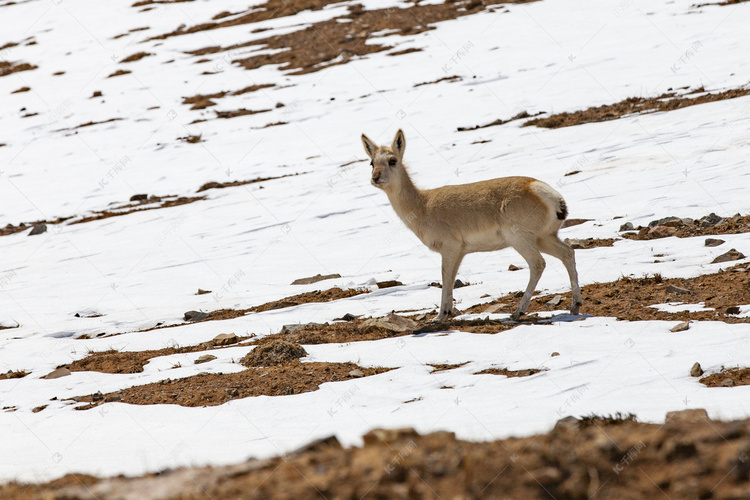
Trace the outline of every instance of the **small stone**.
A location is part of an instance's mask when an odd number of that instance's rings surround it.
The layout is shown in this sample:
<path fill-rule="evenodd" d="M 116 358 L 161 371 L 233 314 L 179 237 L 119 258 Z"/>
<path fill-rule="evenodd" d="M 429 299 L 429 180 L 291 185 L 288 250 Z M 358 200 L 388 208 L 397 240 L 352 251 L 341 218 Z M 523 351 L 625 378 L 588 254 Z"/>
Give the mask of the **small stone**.
<path fill-rule="evenodd" d="M 728 314 L 732 315 L 736 315 L 740 313 L 740 307 L 738 306 L 731 306 L 726 308 L 725 313 Z"/>
<path fill-rule="evenodd" d="M 731 387 L 735 386 L 735 383 L 733 379 L 725 379 L 721 384 L 722 387 Z"/>
<path fill-rule="evenodd" d="M 147 201 L 148 199 L 148 194 L 136 194 L 132 196 L 131 197 L 129 201 L 132 202 L 136 202 Z"/>
<path fill-rule="evenodd" d="M 560 353 L 555 351 L 551 355 L 551 357 L 555 357 L 560 356 Z"/>
<path fill-rule="evenodd" d="M 96 402 L 96 401 L 100 401 L 104 399 L 104 398 L 103 394 L 99 391 L 98 392 L 93 394 L 92 396 L 92 400 Z"/>
<path fill-rule="evenodd" d="M 62 367 L 54 370 L 48 374 L 42 377 L 44 379 L 55 379 L 71 375 L 71 371 L 66 368 Z"/>
<path fill-rule="evenodd" d="M 36 235 L 41 234 L 47 231 L 47 225 L 43 223 L 35 225 L 34 225 L 32 229 L 29 233 L 28 236 Z"/>
<path fill-rule="evenodd" d="M 102 97 L 102 92 L 97 90 L 98 91 L 93 91 L 91 98 L 98 97 Z"/>
<path fill-rule="evenodd" d="M 718 256 L 711 262 L 712 264 L 732 261 L 739 260 L 746 258 L 746 256 L 740 252 L 735 249 L 730 249 L 729 251 L 723 254 Z"/>
<path fill-rule="evenodd" d="M 546 302 L 547 307 L 554 307 L 558 305 L 562 302 L 563 298 L 562 295 L 555 295 L 553 298 Z"/>
<path fill-rule="evenodd" d="M 184 314 L 184 320 L 187 321 L 194 322 L 203 320 L 209 317 L 209 314 L 207 313 L 196 311 L 189 311 Z"/>
<path fill-rule="evenodd" d="M 646 227 L 642 227 L 644 228 L 640 228 L 637 234 L 636 239 L 639 240 L 648 240 L 649 238 L 649 234 L 650 228 Z"/>
<path fill-rule="evenodd" d="M 669 285 L 666 290 L 667 294 L 668 293 L 691 294 L 693 292 L 691 290 L 679 287 L 673 285 Z"/>
<path fill-rule="evenodd" d="M 676 232 L 676 228 L 663 225 L 659 225 L 652 228 L 648 231 L 648 237 L 651 239 L 658 239 L 668 237 L 674 235 Z"/>
<path fill-rule="evenodd" d="M 320 281 L 338 278 L 342 278 L 340 274 L 335 273 L 333 274 L 324 275 L 318 274 L 314 276 L 298 279 L 293 281 L 291 285 L 303 285 L 315 283 Z"/>
<path fill-rule="evenodd" d="M 417 323 L 411 319 L 396 315 L 393 311 L 386 316 L 387 317 L 369 319 L 362 323 L 361 328 L 364 329 L 371 327 L 381 328 L 393 332 L 403 332 L 411 330 L 417 327 Z"/>
<path fill-rule="evenodd" d="M 229 397 L 238 397 L 240 394 L 239 390 L 236 388 L 226 388 L 225 391 Z"/>
<path fill-rule="evenodd" d="M 706 410 L 701 408 L 696 409 L 689 409 L 685 410 L 668 412 L 665 419 L 665 428 L 676 427 L 681 428 L 685 424 L 703 423 L 709 419 Z"/>
<path fill-rule="evenodd" d="M 699 377 L 704 373 L 701 366 L 698 362 L 695 362 L 690 371 L 690 376 L 695 377 Z"/>
<path fill-rule="evenodd" d="M 554 430 L 559 430 L 576 431 L 580 429 L 580 423 L 577 418 L 572 416 L 568 416 L 557 421 L 554 427 Z"/>
<path fill-rule="evenodd" d="M 712 213 L 707 216 L 701 219 L 700 220 L 700 227 L 710 227 L 714 226 L 723 221 L 723 218 L 718 216 L 714 213 Z"/>
<path fill-rule="evenodd" d="M 689 323 L 690 322 L 686 321 L 685 322 L 681 322 L 676 325 L 669 330 L 672 332 L 680 332 L 685 331 L 689 329 Z"/>
<path fill-rule="evenodd" d="M 217 359 L 217 357 L 213 355 L 209 354 L 206 354 L 201 356 L 194 361 L 194 364 L 200 364 L 209 362 L 213 360 Z"/>
<path fill-rule="evenodd" d="M 460 280 L 456 280 L 454 284 L 454 289 L 462 288 L 463 287 L 468 286 L 468 284 Z"/>
<path fill-rule="evenodd" d="M 725 241 L 726 240 L 711 238 L 707 238 L 704 243 L 706 247 L 714 247 L 722 245 Z"/>
<path fill-rule="evenodd" d="M 107 396 L 104 400 L 105 403 L 116 402 L 122 401 L 122 397 L 121 396 L 116 394 L 112 394 L 112 395 Z"/>
<path fill-rule="evenodd" d="M 652 221 L 647 225 L 651 228 L 658 226 L 663 225 L 669 226 L 672 222 L 677 224 L 682 225 L 682 222 L 680 218 L 674 216 L 670 216 L 666 217 L 656 220 Z"/>
<path fill-rule="evenodd" d="M 313 326 L 318 324 L 315 323 L 308 323 L 304 324 L 291 324 L 283 325 L 280 334 L 289 334 L 308 326 Z"/>
<path fill-rule="evenodd" d="M 508 266 L 508 271 L 517 271 L 521 269 L 521 268 L 516 266 L 512 264 Z"/>
<path fill-rule="evenodd" d="M 357 378 L 364 377 L 365 373 L 358 369 L 354 369 L 349 372 L 349 376 L 351 376 Z"/>
<path fill-rule="evenodd" d="M 208 294 L 212 293 L 212 292 L 208 290 L 204 290 L 199 288 L 196 294 L 194 295 L 199 295 Z"/>
<path fill-rule="evenodd" d="M 489 306 L 485 311 L 484 309 L 483 314 L 489 314 L 508 313 L 512 311 L 509 305 L 504 303 L 499 303 Z"/>
<path fill-rule="evenodd" d="M 211 341 L 215 345 L 230 345 L 238 342 L 239 340 L 238 336 L 233 333 L 227 333 L 223 334 L 219 334 Z"/>
<path fill-rule="evenodd" d="M 377 287 L 380 289 L 388 288 L 398 286 L 403 286 L 403 283 L 400 282 L 395 280 L 385 280 L 387 281 L 376 282 Z"/>
<path fill-rule="evenodd" d="M 356 316 L 350 313 L 347 313 L 341 317 L 340 320 L 345 321 L 352 321 L 356 319 Z"/>
<path fill-rule="evenodd" d="M 619 229 L 620 232 L 627 231 L 633 231 L 634 229 L 634 227 L 632 223 L 631 222 L 627 222 L 627 223 L 621 225 Z"/>

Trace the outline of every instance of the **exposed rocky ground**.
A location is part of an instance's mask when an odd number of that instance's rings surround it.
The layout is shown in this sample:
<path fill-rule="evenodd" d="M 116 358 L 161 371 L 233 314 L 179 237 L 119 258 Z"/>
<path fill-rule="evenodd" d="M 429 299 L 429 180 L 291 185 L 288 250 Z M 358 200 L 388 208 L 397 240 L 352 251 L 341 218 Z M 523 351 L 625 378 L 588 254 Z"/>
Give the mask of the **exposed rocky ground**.
<path fill-rule="evenodd" d="M 639 423 L 629 416 L 592 416 L 582 419 L 564 418 L 547 434 L 474 444 L 456 439 L 452 433 L 442 432 L 421 435 L 410 429 L 372 431 L 365 435 L 363 447 L 343 448 L 335 438 L 322 439 L 286 456 L 224 467 L 183 469 L 136 478 L 99 479 L 74 474 L 43 485 L 8 484 L 0 487 L 0 497 L 19 499 L 205 499 L 274 498 L 285 499 L 330 498 L 410 498 L 607 499 L 694 498 L 737 499 L 750 497 L 750 420 L 727 422 L 710 420 L 703 409 L 669 413 L 663 425 Z"/>

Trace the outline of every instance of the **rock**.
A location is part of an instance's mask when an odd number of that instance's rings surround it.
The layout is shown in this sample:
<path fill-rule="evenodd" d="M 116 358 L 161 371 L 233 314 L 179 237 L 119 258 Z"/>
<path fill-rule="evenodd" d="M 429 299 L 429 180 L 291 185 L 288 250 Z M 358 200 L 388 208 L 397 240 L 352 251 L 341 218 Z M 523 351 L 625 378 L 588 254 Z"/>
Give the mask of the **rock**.
<path fill-rule="evenodd" d="M 649 234 L 650 228 L 646 227 L 642 227 L 644 228 L 640 228 L 637 234 L 636 239 L 639 240 L 648 240 L 649 238 Z"/>
<path fill-rule="evenodd" d="M 631 222 L 627 222 L 627 223 L 621 225 L 619 229 L 620 232 L 627 231 L 632 231 L 635 229 L 632 223 Z"/>
<path fill-rule="evenodd" d="M 679 323 L 670 329 L 671 332 L 680 332 L 685 331 L 689 329 L 689 321 L 687 321 Z"/>
<path fill-rule="evenodd" d="M 420 435 L 412 428 L 400 428 L 398 429 L 374 429 L 366 433 L 363 437 L 365 445 L 378 445 L 406 441 L 406 439 L 415 439 Z M 450 436 L 453 433 L 449 433 Z"/>
<path fill-rule="evenodd" d="M 735 386 L 735 383 L 733 379 L 725 379 L 721 384 L 722 387 L 731 387 Z"/>
<path fill-rule="evenodd" d="M 348 373 L 350 377 L 351 376 L 357 378 L 364 377 L 365 373 L 358 369 L 353 369 L 355 370 L 352 370 Z"/>
<path fill-rule="evenodd" d="M 362 324 L 361 328 L 375 327 L 394 332 L 405 332 L 414 329 L 417 325 L 417 323 L 411 319 L 396 315 L 393 311 L 385 317 L 381 318 L 374 318 L 367 320 Z"/>
<path fill-rule="evenodd" d="M 93 394 L 92 397 L 92 399 L 94 402 L 103 400 L 104 398 L 103 394 L 99 391 L 98 392 Z"/>
<path fill-rule="evenodd" d="M 667 293 L 689 294 L 693 293 L 691 290 L 679 287 L 673 285 L 669 285 L 666 290 Z"/>
<path fill-rule="evenodd" d="M 690 376 L 695 377 L 699 377 L 704 373 L 701 366 L 697 361 L 691 368 L 690 372 Z"/>
<path fill-rule="evenodd" d="M 707 247 L 714 247 L 719 246 L 724 243 L 725 243 L 725 240 L 712 238 L 707 238 L 703 244 Z"/>
<path fill-rule="evenodd" d="M 209 362 L 213 360 L 217 359 L 217 357 L 213 355 L 209 354 L 206 354 L 201 356 L 194 361 L 194 364 L 200 364 Z"/>
<path fill-rule="evenodd" d="M 376 282 L 377 288 L 381 289 L 398 286 L 403 286 L 403 283 L 400 282 L 395 280 L 385 280 L 387 281 Z"/>
<path fill-rule="evenodd" d="M 148 199 L 148 194 L 138 194 L 131 196 L 131 197 L 129 201 L 132 202 L 136 202 L 147 201 Z"/>
<path fill-rule="evenodd" d="M 555 357 L 560 356 L 560 353 L 555 351 L 551 355 L 551 357 Z"/>
<path fill-rule="evenodd" d="M 184 313 L 184 320 L 187 321 L 194 322 L 203 320 L 209 317 L 209 314 L 207 313 L 196 311 L 189 311 Z"/>
<path fill-rule="evenodd" d="M 509 313 L 511 312 L 511 308 L 508 304 L 502 303 L 498 303 L 490 306 L 482 312 L 488 314 Z"/>
<path fill-rule="evenodd" d="M 225 389 L 225 391 L 228 396 L 234 398 L 234 397 L 238 397 L 240 394 L 239 390 L 236 388 L 229 388 Z"/>
<path fill-rule="evenodd" d="M 338 318 L 338 320 L 345 321 L 352 321 L 356 319 L 356 316 L 350 313 L 347 313 L 340 318 Z"/>
<path fill-rule="evenodd" d="M 280 334 L 289 334 L 308 326 L 313 326 L 318 324 L 315 323 L 308 323 L 304 324 L 291 324 L 283 325 Z"/>
<path fill-rule="evenodd" d="M 460 280 L 456 280 L 454 284 L 454 289 L 462 288 L 463 287 L 468 286 L 468 284 Z"/>
<path fill-rule="evenodd" d="M 223 334 L 219 334 L 211 341 L 215 345 L 230 345 L 238 342 L 239 340 L 238 336 L 233 333 L 227 333 Z"/>
<path fill-rule="evenodd" d="M 303 285 L 315 283 L 321 281 L 330 279 L 341 278 L 340 274 L 335 273 L 333 274 L 324 275 L 318 274 L 314 276 L 298 279 L 293 281 L 291 285 Z"/>
<path fill-rule="evenodd" d="M 703 423 L 709 419 L 705 409 L 699 408 L 701 409 L 689 409 L 685 410 L 668 412 L 665 419 L 665 427 L 680 427 L 685 424 Z"/>
<path fill-rule="evenodd" d="M 663 225 L 658 225 L 653 227 L 649 230 L 647 234 L 650 239 L 656 239 L 668 237 L 674 235 L 676 232 L 676 228 Z"/>
<path fill-rule="evenodd" d="M 555 295 L 553 298 L 546 302 L 547 307 L 554 307 L 558 305 L 562 302 L 563 298 L 562 295 Z"/>
<path fill-rule="evenodd" d="M 740 313 L 740 307 L 738 306 L 729 306 L 731 307 L 727 307 L 725 311 L 726 314 L 735 315 Z"/>
<path fill-rule="evenodd" d="M 208 290 L 204 290 L 199 288 L 195 295 L 199 295 L 208 294 L 212 293 L 212 292 Z"/>
<path fill-rule="evenodd" d="M 718 256 L 711 262 L 712 264 L 732 261 L 739 260 L 746 258 L 746 256 L 740 252 L 733 248 L 727 252 Z"/>
<path fill-rule="evenodd" d="M 723 221 L 723 218 L 718 216 L 714 213 L 712 213 L 707 216 L 700 219 L 700 227 L 710 227 L 714 226 Z"/>
<path fill-rule="evenodd" d="M 54 370 L 48 374 L 42 377 L 44 379 L 55 379 L 71 375 L 71 371 L 69 369 L 62 367 L 61 367 Z"/>
<path fill-rule="evenodd" d="M 122 401 L 122 397 L 121 396 L 116 394 L 112 394 L 112 395 L 107 396 L 104 400 L 105 403 L 116 402 Z"/>
<path fill-rule="evenodd" d="M 648 227 L 651 228 L 661 225 L 668 225 L 665 223 L 668 223 L 676 221 L 680 221 L 680 218 L 673 216 L 668 216 L 670 217 L 665 217 L 660 219 L 649 222 Z"/>
<path fill-rule="evenodd" d="M 517 271 L 522 269 L 512 264 L 508 267 L 509 272 L 510 271 Z"/>
<path fill-rule="evenodd" d="M 34 225 L 32 229 L 29 233 L 28 236 L 36 235 L 41 234 L 47 231 L 47 225 L 43 223 L 39 223 L 41 224 Z"/>
<path fill-rule="evenodd" d="M 557 421 L 554 427 L 554 430 L 576 431 L 580 429 L 580 423 L 578 418 L 572 416 L 568 416 L 561 419 Z"/>

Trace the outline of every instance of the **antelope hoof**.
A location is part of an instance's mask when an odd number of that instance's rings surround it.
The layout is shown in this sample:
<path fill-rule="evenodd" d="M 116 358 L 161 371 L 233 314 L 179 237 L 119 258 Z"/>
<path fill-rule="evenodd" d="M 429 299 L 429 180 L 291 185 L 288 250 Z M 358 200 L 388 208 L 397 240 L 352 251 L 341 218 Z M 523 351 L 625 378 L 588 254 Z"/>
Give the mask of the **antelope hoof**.
<path fill-rule="evenodd" d="M 581 303 L 574 303 L 571 308 L 571 315 L 579 315 L 580 313 L 580 309 Z"/>
<path fill-rule="evenodd" d="M 514 321 L 519 321 L 520 317 L 525 313 L 519 311 L 515 311 L 510 317 L 511 320 Z"/>

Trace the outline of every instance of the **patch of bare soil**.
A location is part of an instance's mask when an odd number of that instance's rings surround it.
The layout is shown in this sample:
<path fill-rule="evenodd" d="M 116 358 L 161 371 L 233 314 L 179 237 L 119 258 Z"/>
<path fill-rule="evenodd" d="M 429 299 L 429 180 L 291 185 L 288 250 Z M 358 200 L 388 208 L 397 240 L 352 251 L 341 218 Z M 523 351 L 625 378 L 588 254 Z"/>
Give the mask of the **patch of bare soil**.
<path fill-rule="evenodd" d="M 215 101 L 229 95 L 235 96 L 253 92 L 263 89 L 274 87 L 276 84 L 259 84 L 245 87 L 233 92 L 224 91 L 211 94 L 199 94 L 192 96 L 183 98 L 182 104 L 191 105 L 190 110 L 199 110 L 216 105 Z"/>
<path fill-rule="evenodd" d="M 304 363 L 294 360 L 286 363 L 260 368 L 250 368 L 241 372 L 226 374 L 202 374 L 175 380 L 165 380 L 155 383 L 137 386 L 108 394 L 98 394 L 81 397 L 76 399 L 90 404 L 78 407 L 75 409 L 89 409 L 102 403 L 115 401 L 138 405 L 157 404 L 176 404 L 190 407 L 219 405 L 234 399 L 261 396 L 276 396 L 298 394 L 317 390 L 322 383 L 347 380 L 387 372 L 388 368 L 364 368 L 352 363 Z"/>
<path fill-rule="evenodd" d="M 524 3 L 535 0 L 518 0 L 511 2 L 500 0 L 460 0 L 451 2 L 423 5 L 417 3 L 401 8 L 389 8 L 366 10 L 359 4 L 350 5 L 349 14 L 330 20 L 318 22 L 302 30 L 223 47 L 219 46 L 206 47 L 189 53 L 197 56 L 253 46 L 260 46 L 265 49 L 284 49 L 271 54 L 257 55 L 234 61 L 246 69 L 253 69 L 269 64 L 280 65 L 280 69 L 296 74 L 303 74 L 318 71 L 331 66 L 346 63 L 352 58 L 391 49 L 391 46 L 373 43 L 374 39 L 395 34 L 407 36 L 434 29 L 434 24 L 479 12 L 499 4 L 510 3 Z M 253 8 L 243 15 L 219 22 L 210 22 L 183 28 L 152 38 L 161 39 L 195 32 L 264 21 L 268 19 L 292 15 L 303 9 L 317 10 L 338 1 L 324 0 L 270 0 L 257 8 Z M 468 50 L 472 46 L 470 40 L 462 50 Z"/>
<path fill-rule="evenodd" d="M 723 368 L 720 372 L 701 377 L 700 382 L 709 387 L 730 387 L 744 385 L 750 385 L 750 368 L 742 368 L 737 367 L 733 368 Z"/>
<path fill-rule="evenodd" d="M 243 108 L 234 110 L 230 110 L 214 111 L 217 119 L 227 119 L 250 115 L 258 114 L 268 112 L 272 110 L 270 109 L 251 110 Z"/>
<path fill-rule="evenodd" d="M 461 367 L 469 363 L 464 361 L 464 363 L 452 364 L 427 364 L 434 369 L 430 373 L 435 373 L 439 372 L 446 371 Z"/>
<path fill-rule="evenodd" d="M 232 466 L 182 469 L 134 478 L 91 479 L 87 476 L 68 476 L 55 482 L 39 485 L 10 484 L 0 487 L 0 494 L 21 500 L 77 498 L 82 500 L 128 498 L 144 491 L 168 491 L 170 500 L 225 499 L 403 498 L 432 498 L 577 499 L 711 498 L 717 500 L 748 498 L 750 467 L 746 450 L 750 449 L 750 420 L 726 422 L 710 421 L 703 410 L 690 410 L 669 415 L 665 425 L 640 423 L 627 419 L 608 424 L 608 419 L 591 419 L 588 426 L 575 425 L 581 421 L 565 422 L 546 434 L 478 443 L 459 440 L 449 431 L 420 435 L 412 429 L 374 430 L 365 435 L 363 447 L 343 448 L 335 437 L 318 440 L 284 457 L 250 461 Z"/>
<path fill-rule="evenodd" d="M 234 336 L 230 341 L 220 340 L 214 340 L 192 346 L 176 347 L 170 347 L 157 350 L 138 351 L 132 352 L 113 350 L 91 352 L 85 357 L 68 364 L 60 366 L 72 371 L 92 371 L 117 374 L 122 373 L 138 373 L 143 372 L 144 366 L 151 358 L 163 356 L 211 350 L 234 345 L 251 337 Z"/>
<path fill-rule="evenodd" d="M 733 5 L 750 1 L 750 0 L 724 0 L 726 1 L 715 3 L 707 3 L 699 4 L 692 6 L 695 8 L 699 8 L 709 6 L 724 6 Z"/>
<path fill-rule="evenodd" d="M 98 121 L 90 121 L 76 126 L 71 129 L 72 130 L 88 127 L 95 125 L 97 125 L 107 123 L 124 120 L 122 119 L 124 118 L 111 118 L 106 120 Z"/>
<path fill-rule="evenodd" d="M 682 238 L 689 237 L 747 233 L 750 232 L 750 215 L 743 216 L 739 214 L 729 217 L 720 217 L 713 213 L 699 219 L 681 218 L 672 216 L 650 222 L 648 226 L 639 226 L 621 234 L 623 238 L 638 240 L 646 240 L 674 236 Z"/>
<path fill-rule="evenodd" d="M 205 196 L 188 197 L 168 196 L 161 197 L 157 196 L 151 196 L 151 197 L 126 204 L 114 207 L 108 210 L 94 212 L 94 214 L 72 222 L 69 224 L 79 224 L 114 217 L 121 216 L 137 212 L 177 206 L 191 203 L 205 199 Z"/>
<path fill-rule="evenodd" d="M 14 62 L 6 61 L 0 61 L 0 77 L 6 76 L 15 73 L 23 71 L 27 71 L 37 69 L 37 66 L 27 63 Z"/>
<path fill-rule="evenodd" d="M 138 61 L 144 58 L 145 57 L 152 56 L 153 54 L 145 52 L 138 52 L 126 57 L 119 62 L 122 63 L 128 63 Z"/>
<path fill-rule="evenodd" d="M 270 177 L 258 177 L 258 178 L 241 181 L 232 181 L 220 183 L 221 182 L 210 182 L 206 183 L 199 188 L 197 192 L 199 193 L 206 190 L 213 189 L 220 189 L 229 187 L 233 187 L 262 182 L 300 175 L 308 172 L 302 172 L 304 173 L 285 174 L 285 175 Z"/>
<path fill-rule="evenodd" d="M 502 125 L 516 120 L 525 119 L 537 116 L 545 112 L 540 112 L 533 115 L 530 115 L 527 111 L 523 111 L 506 120 L 501 119 L 497 119 L 492 122 L 486 124 L 469 127 L 458 127 L 456 131 L 469 131 Z"/>
<path fill-rule="evenodd" d="M 679 94 L 674 91 L 667 92 L 657 97 L 631 97 L 614 104 L 604 105 L 570 113 L 565 112 L 548 116 L 544 118 L 536 118 L 525 122 L 523 126 L 534 126 L 546 128 L 558 128 L 577 125 L 585 123 L 608 121 L 631 115 L 675 110 L 695 105 L 740 97 L 750 94 L 750 88 L 740 88 L 714 93 L 708 92 L 702 87 L 684 94 Z"/>
<path fill-rule="evenodd" d="M 487 374 L 498 375 L 503 375 L 509 377 L 525 377 L 533 375 L 547 370 L 545 369 L 536 369 L 510 370 L 506 368 L 490 368 L 475 373 L 475 375 Z"/>
<path fill-rule="evenodd" d="M 440 78 L 432 81 L 418 83 L 414 85 L 415 88 L 420 86 L 436 84 L 444 81 L 451 82 L 460 81 L 462 77 L 455 75 L 451 76 L 449 76 Z"/>
<path fill-rule="evenodd" d="M 26 86 L 25 86 L 11 92 L 11 94 L 22 93 L 27 92 L 31 90 L 30 87 Z"/>
<path fill-rule="evenodd" d="M 583 300 L 581 313 L 597 316 L 607 316 L 630 321 L 653 320 L 685 321 L 692 320 L 702 320 L 723 321 L 729 323 L 750 323 L 750 318 L 738 318 L 732 308 L 739 305 L 750 304 L 750 273 L 745 266 L 736 266 L 726 270 L 693 278 L 664 279 L 659 275 L 641 278 L 624 277 L 614 282 L 587 285 L 582 288 Z M 517 307 L 522 293 L 518 292 L 500 298 L 491 302 L 474 306 L 463 312 L 480 314 L 499 304 L 506 304 L 505 311 L 512 312 Z M 690 312 L 686 311 L 672 313 L 660 311 L 650 305 L 678 302 L 693 304 L 701 302 L 705 303 L 705 307 L 716 309 L 711 311 Z M 549 296 L 535 298 L 529 307 L 528 313 L 562 309 L 568 308 L 571 300 L 570 292 L 561 295 L 563 301 L 553 306 L 546 306 Z"/>
<path fill-rule="evenodd" d="M 17 225 L 9 224 L 4 227 L 0 227 L 0 236 L 3 236 L 17 233 L 22 231 L 27 230 L 35 226 L 44 224 L 45 225 L 49 224 L 51 225 L 55 224 L 59 224 L 73 217 L 61 217 L 51 221 L 40 221 L 24 223 L 25 222 L 20 223 Z"/>
<path fill-rule="evenodd" d="M 107 76 L 107 78 L 115 77 L 131 73 L 131 71 L 130 70 L 120 69 Z"/>
<path fill-rule="evenodd" d="M 24 370 L 14 370 L 16 371 L 9 370 L 8 372 L 4 373 L 0 373 L 0 380 L 22 378 L 29 374 Z"/>
<path fill-rule="evenodd" d="M 257 346 L 244 357 L 241 362 L 244 366 L 251 367 L 263 367 L 274 366 L 287 363 L 301 358 L 307 355 L 305 349 L 298 343 L 285 340 L 274 340 Z"/>
<path fill-rule="evenodd" d="M 598 238 L 576 239 L 570 239 L 566 238 L 565 241 L 568 244 L 574 249 L 588 249 L 602 247 L 612 247 L 616 240 L 612 238 L 596 239 Z"/>

